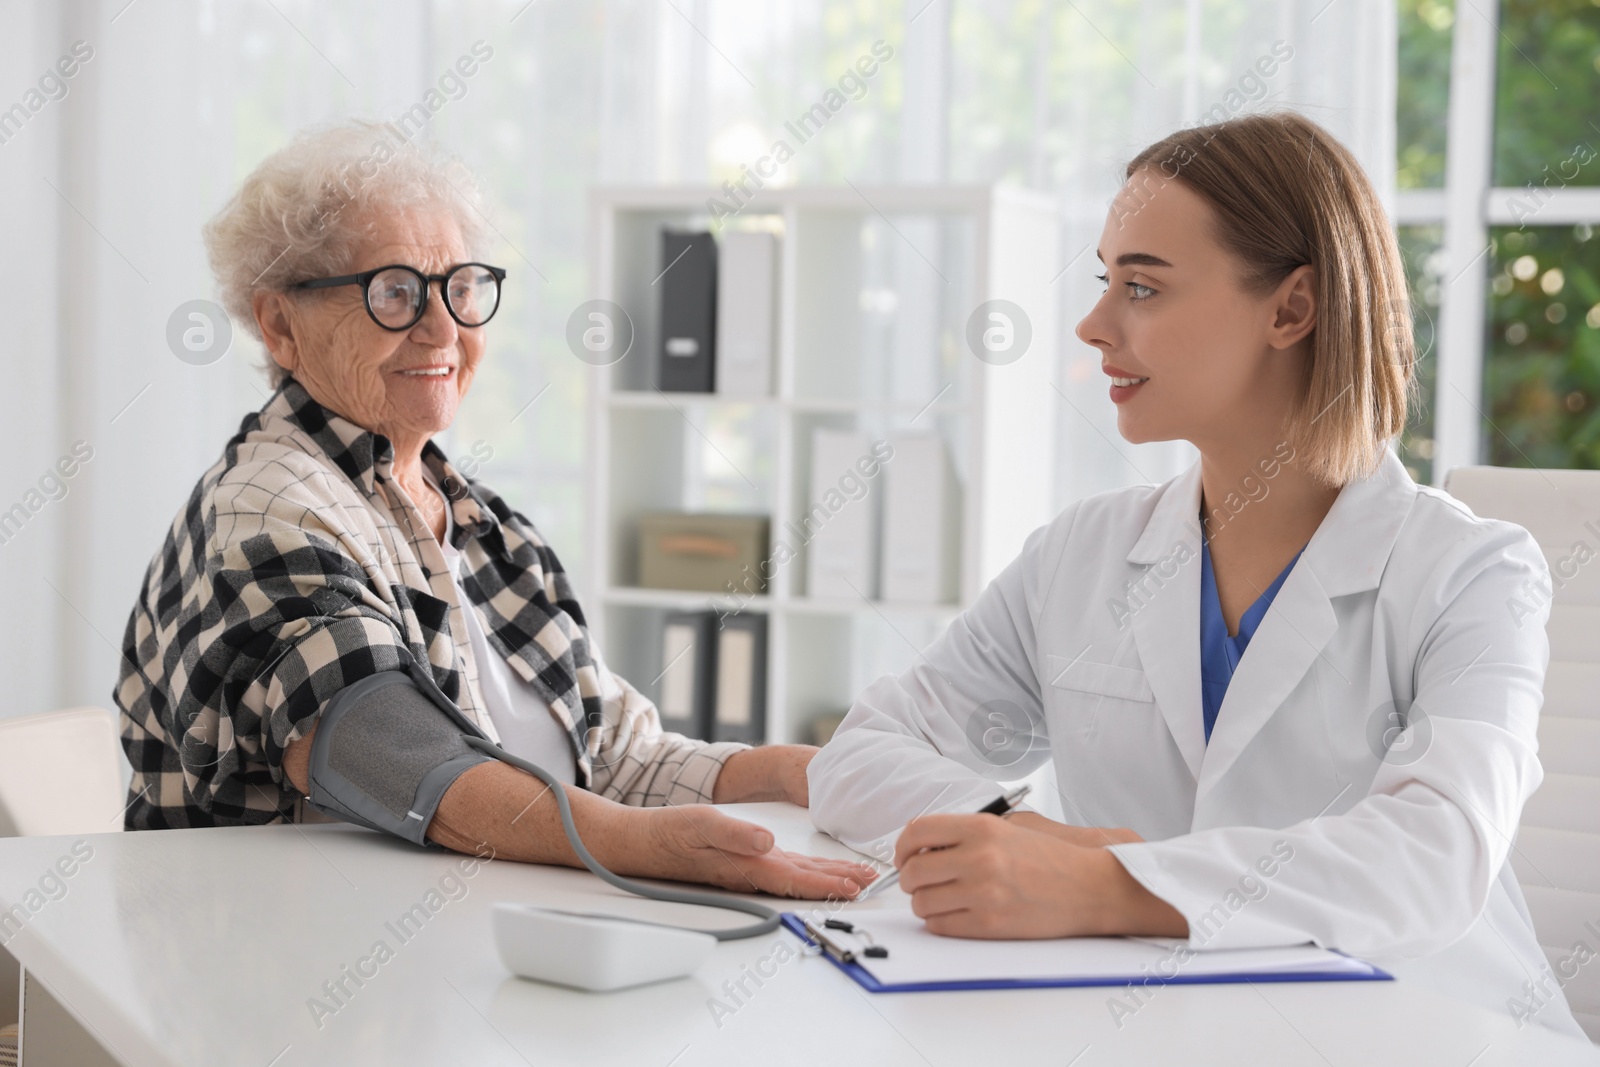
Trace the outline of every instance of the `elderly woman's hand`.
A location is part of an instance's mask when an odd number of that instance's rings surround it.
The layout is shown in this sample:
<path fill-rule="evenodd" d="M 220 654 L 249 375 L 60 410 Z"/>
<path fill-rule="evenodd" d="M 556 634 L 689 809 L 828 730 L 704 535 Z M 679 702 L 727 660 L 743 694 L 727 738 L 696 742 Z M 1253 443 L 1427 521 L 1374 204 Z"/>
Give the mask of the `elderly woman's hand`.
<path fill-rule="evenodd" d="M 811 899 L 851 898 L 876 876 L 873 868 L 861 863 L 813 857 L 777 850 L 769 830 L 733 818 L 705 804 L 639 808 L 621 805 L 574 786 L 564 787 L 578 834 L 598 861 L 620 875 L 707 883 L 737 890 Z M 427 832 L 430 839 L 459 852 L 533 862 L 581 865 L 567 839 L 548 786 L 508 764 L 493 761 L 470 768 L 447 789 Z M 302 739 L 291 744 L 289 752 L 307 743 Z"/>
<path fill-rule="evenodd" d="M 665 808 L 630 809 L 628 814 L 643 826 L 649 846 L 634 854 L 633 874 L 709 884 L 736 891 L 755 892 L 805 899 L 851 899 L 877 876 L 874 868 L 863 863 L 809 856 L 775 849 L 772 833 L 761 827 L 729 817 L 709 806 L 691 805 Z"/>

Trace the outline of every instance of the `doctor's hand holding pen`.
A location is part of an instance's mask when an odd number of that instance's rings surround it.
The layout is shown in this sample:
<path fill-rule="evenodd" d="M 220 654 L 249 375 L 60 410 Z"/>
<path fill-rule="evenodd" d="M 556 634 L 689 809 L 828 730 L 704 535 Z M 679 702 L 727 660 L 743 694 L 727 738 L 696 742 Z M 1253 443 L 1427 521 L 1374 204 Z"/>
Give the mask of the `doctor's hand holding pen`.
<path fill-rule="evenodd" d="M 1129 829 L 1070 825 L 1058 822 L 1032 811 L 1018 811 L 1011 814 L 1007 820 L 1016 825 L 1050 835 L 1067 842 L 1086 847 L 1103 847 L 1107 845 L 1140 842 L 1144 840 L 1139 834 Z"/>
<path fill-rule="evenodd" d="M 1188 925 L 1181 913 L 1140 885 L 1104 845 L 1143 840 L 1131 830 L 1067 826 L 1030 812 L 1017 812 L 1004 819 L 984 814 L 936 814 L 910 821 L 898 839 L 894 860 L 901 888 L 912 896 L 912 908 L 931 932 L 948 936 L 1001 939 L 1124 935 L 1188 937 Z"/>

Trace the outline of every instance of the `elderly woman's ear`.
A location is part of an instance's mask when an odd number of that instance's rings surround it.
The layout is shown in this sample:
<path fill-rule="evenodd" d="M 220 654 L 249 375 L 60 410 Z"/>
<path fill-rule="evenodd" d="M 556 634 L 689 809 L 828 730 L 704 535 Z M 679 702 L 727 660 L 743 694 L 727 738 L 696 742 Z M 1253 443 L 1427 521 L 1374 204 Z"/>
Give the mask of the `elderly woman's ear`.
<path fill-rule="evenodd" d="M 294 320 L 294 309 L 291 297 L 285 293 L 263 290 L 255 293 L 252 298 L 252 310 L 264 344 L 273 360 L 287 372 L 293 374 L 298 364 L 296 341 L 293 324 Z"/>

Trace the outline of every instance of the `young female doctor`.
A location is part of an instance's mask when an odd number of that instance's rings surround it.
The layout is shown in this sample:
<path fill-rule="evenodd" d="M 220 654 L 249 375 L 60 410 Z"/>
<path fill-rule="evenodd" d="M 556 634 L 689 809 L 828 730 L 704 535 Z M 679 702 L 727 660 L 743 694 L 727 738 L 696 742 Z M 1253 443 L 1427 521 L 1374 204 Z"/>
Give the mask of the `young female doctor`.
<path fill-rule="evenodd" d="M 1415 485 L 1388 446 L 1404 425 L 1414 360 L 1405 277 L 1390 223 L 1354 157 L 1314 122 L 1284 113 L 1180 131 L 1131 161 L 1097 247 L 1108 288 L 1076 332 L 1100 352 L 1121 434 L 1131 442 L 1187 439 L 1201 458 L 1173 481 L 1085 498 L 1030 536 L 1017 557 L 907 672 L 868 687 L 808 771 L 814 824 L 864 851 L 900 832 L 893 856 L 914 910 L 934 933 L 991 939 L 1123 934 L 1177 937 L 1210 948 L 1318 943 L 1372 960 L 1404 979 L 1581 1035 L 1548 969 L 1507 858 L 1523 804 L 1542 780 L 1535 735 L 1548 656 L 1544 609 L 1520 619 L 1509 606 L 1548 578 L 1539 548 L 1521 527 L 1478 518 L 1444 493 Z M 1006 819 L 970 814 L 1050 757 L 1068 826 L 1025 811 Z"/>

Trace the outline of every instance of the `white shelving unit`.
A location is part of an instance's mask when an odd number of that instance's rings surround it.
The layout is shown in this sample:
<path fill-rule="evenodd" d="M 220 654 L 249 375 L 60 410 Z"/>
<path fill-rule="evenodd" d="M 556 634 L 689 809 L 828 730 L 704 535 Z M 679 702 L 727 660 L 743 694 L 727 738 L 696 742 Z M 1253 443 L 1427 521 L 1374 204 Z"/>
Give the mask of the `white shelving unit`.
<path fill-rule="evenodd" d="M 727 199 L 722 190 L 698 187 L 608 187 L 590 191 L 591 293 L 622 306 L 632 323 L 634 343 L 622 360 L 592 372 L 588 469 L 589 572 L 583 591 L 597 639 L 612 668 L 658 700 L 663 618 L 671 610 L 733 607 L 731 596 L 637 588 L 637 523 L 647 511 L 701 510 L 768 514 L 774 540 L 809 507 L 811 434 L 820 427 L 859 429 L 875 439 L 900 430 L 933 431 L 945 438 L 959 486 L 959 596 L 951 604 L 919 605 L 807 597 L 805 553 L 778 569 L 766 593 L 743 601 L 743 610 L 768 615 L 768 741 L 807 741 L 812 718 L 844 711 L 861 687 L 885 672 L 902 670 L 1019 550 L 1027 534 L 1050 518 L 1056 393 L 1050 383 L 1058 345 L 1055 282 L 1060 272 L 1055 206 L 1044 194 L 1000 187 L 939 185 L 855 186 L 762 189 L 734 216 L 713 224 L 707 201 Z M 655 388 L 659 314 L 660 232 L 664 229 L 766 229 L 780 235 L 780 299 L 774 396 L 762 398 L 660 392 Z M 967 345 L 968 320 L 981 303 L 1004 299 L 1021 307 L 1033 330 L 1026 353 L 1005 365 L 980 359 Z M 868 493 L 881 493 L 881 474 Z"/>

